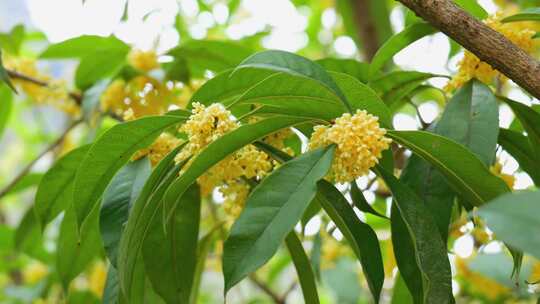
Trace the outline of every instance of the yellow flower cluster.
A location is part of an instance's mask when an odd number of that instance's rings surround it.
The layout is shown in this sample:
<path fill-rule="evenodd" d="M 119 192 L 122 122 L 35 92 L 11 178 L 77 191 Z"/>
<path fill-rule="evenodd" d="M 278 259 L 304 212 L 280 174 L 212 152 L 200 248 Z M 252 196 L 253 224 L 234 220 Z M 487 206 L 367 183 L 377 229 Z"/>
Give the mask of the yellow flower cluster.
<path fill-rule="evenodd" d="M 94 294 L 100 298 L 102 297 L 106 281 L 107 275 L 107 268 L 104 262 L 100 261 L 95 263 L 92 268 L 89 274 L 88 281 L 89 288 Z"/>
<path fill-rule="evenodd" d="M 456 266 L 458 275 L 467 283 L 467 288 L 473 293 L 482 295 L 490 301 L 494 301 L 509 294 L 510 293 L 510 289 L 494 280 L 486 277 L 480 274 L 470 270 L 465 260 L 458 257 L 456 260 Z"/>
<path fill-rule="evenodd" d="M 309 143 L 309 149 L 311 150 L 333 144 L 337 145 L 329 177 L 339 183 L 350 182 L 363 175 L 367 174 L 369 169 L 377 164 L 383 150 L 388 149 L 391 142 L 389 138 L 385 137 L 386 129 L 379 127 L 378 118 L 369 114 L 363 110 L 357 110 L 355 114 L 346 113 L 339 117 L 332 126 L 326 126 L 320 125 L 315 127 Z"/>
<path fill-rule="evenodd" d="M 219 187 L 219 190 L 225 199 L 223 204 L 224 212 L 233 219 L 238 218 L 243 209 L 245 205 L 245 202 L 249 194 L 250 188 L 246 182 L 242 180 L 231 180 Z"/>
<path fill-rule="evenodd" d="M 515 178 L 513 175 L 502 173 L 502 165 L 501 163 L 497 161 L 494 165 L 490 167 L 490 171 L 495 175 L 502 179 L 508 186 L 511 189 L 513 189 L 515 182 Z"/>
<path fill-rule="evenodd" d="M 80 106 L 70 97 L 64 81 L 54 80 L 49 76 L 42 73 L 37 68 L 35 60 L 27 58 L 4 57 L 4 64 L 6 68 L 14 71 L 46 84 L 47 85 L 40 85 L 24 79 L 13 79 L 12 82 L 29 97 L 38 104 L 46 105 L 50 105 L 72 116 L 78 116 L 80 113 Z"/>
<path fill-rule="evenodd" d="M 25 283 L 32 284 L 36 283 L 46 276 L 49 272 L 49 271 L 48 267 L 44 264 L 40 262 L 32 262 L 26 266 L 23 270 L 22 273 L 23 279 Z"/>
<path fill-rule="evenodd" d="M 169 133 L 162 133 L 149 147 L 138 151 L 132 158 L 133 160 L 139 159 L 145 156 L 148 156 L 152 166 L 156 165 L 175 148 L 182 143 L 182 140 L 177 138 Z"/>
<path fill-rule="evenodd" d="M 121 79 L 117 79 L 110 84 L 101 97 L 101 107 L 103 111 L 110 111 L 119 116 L 130 119 L 134 119 L 149 115 L 157 115 L 165 113 L 170 105 L 175 102 L 175 96 L 169 88 L 155 79 L 147 76 L 138 76 L 127 82 Z"/>
<path fill-rule="evenodd" d="M 137 69 L 146 72 L 158 68 L 159 66 L 157 54 L 152 50 L 148 51 L 144 51 L 136 49 L 133 49 L 128 55 L 128 61 L 130 65 Z"/>
<path fill-rule="evenodd" d="M 209 195 L 216 186 L 225 196 L 229 211 L 234 209 L 229 205 L 234 202 L 240 206 L 242 206 L 249 190 L 249 184 L 238 181 L 243 179 L 262 178 L 272 167 L 271 162 L 266 154 L 258 150 L 252 145 L 247 145 L 224 159 L 214 166 L 197 180 L 201 187 L 201 192 L 203 196 Z M 189 141 L 175 159 L 177 163 L 185 160 L 197 154 L 209 144 L 229 132 L 239 127 L 240 124 L 233 118 L 232 114 L 219 103 L 215 103 L 207 107 L 198 103 L 194 103 L 192 113 L 188 121 L 180 127 L 180 131 L 188 135 Z M 185 168 L 189 167 L 189 161 Z M 240 213 L 235 211 L 231 213 Z"/>
<path fill-rule="evenodd" d="M 457 73 L 448 83 L 445 87 L 445 91 L 451 91 L 460 87 L 471 79 L 476 78 L 487 84 L 491 83 L 494 79 L 498 78 L 501 83 L 506 82 L 507 78 L 488 64 L 482 61 L 476 56 L 469 51 L 465 51 L 463 59 L 458 64 L 459 69 Z M 500 12 L 487 18 L 484 23 L 491 28 L 500 33 L 528 53 L 532 53 L 534 48 L 534 41 L 532 37 L 536 32 L 528 27 L 526 23 L 519 22 L 515 23 L 503 23 L 500 21 L 503 16 Z"/>
<path fill-rule="evenodd" d="M 346 246 L 336 239 L 325 232 L 322 235 L 323 239 L 321 257 L 321 267 L 325 269 L 331 268 L 335 266 L 335 262 L 341 257 L 346 256 L 350 254 L 350 250 L 348 246 Z"/>

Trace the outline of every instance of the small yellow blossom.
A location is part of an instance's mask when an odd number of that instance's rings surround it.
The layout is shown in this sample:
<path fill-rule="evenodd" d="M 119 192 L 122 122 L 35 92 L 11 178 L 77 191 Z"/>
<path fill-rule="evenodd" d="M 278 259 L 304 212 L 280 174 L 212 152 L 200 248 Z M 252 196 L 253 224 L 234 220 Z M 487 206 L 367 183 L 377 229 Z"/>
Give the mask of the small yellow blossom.
<path fill-rule="evenodd" d="M 224 210 L 227 215 L 234 219 L 238 218 L 244 207 L 246 201 L 249 194 L 250 189 L 249 185 L 245 182 L 241 180 L 231 180 L 219 187 L 219 190 L 225 199 L 223 205 Z"/>
<path fill-rule="evenodd" d="M 476 244 L 479 245 L 483 245 L 487 244 L 490 240 L 490 237 L 487 231 L 482 227 L 475 227 L 471 232 L 471 234 L 474 239 Z"/>
<path fill-rule="evenodd" d="M 457 257 L 456 262 L 457 273 L 459 277 L 463 278 L 467 284 L 467 288 L 473 293 L 482 295 L 490 301 L 494 301 L 509 294 L 512 291 L 507 287 L 490 278 L 484 276 L 476 272 L 470 270 L 465 260 L 461 258 Z"/>
<path fill-rule="evenodd" d="M 127 82 L 121 79 L 117 79 L 110 84 L 101 97 L 101 109 L 104 111 L 110 111 L 119 116 L 127 118 L 130 120 L 149 115 L 159 115 L 165 113 L 176 98 L 171 90 L 165 85 L 153 78 L 146 76 L 138 76 Z"/>
<path fill-rule="evenodd" d="M 335 266 L 335 262 L 341 257 L 349 255 L 350 251 L 349 247 L 341 243 L 333 237 L 329 235 L 326 232 L 322 234 L 323 240 L 322 244 L 321 261 L 321 267 L 325 269 L 331 268 Z"/>
<path fill-rule="evenodd" d="M 48 266 L 40 262 L 32 262 L 24 268 L 22 272 L 22 275 L 25 283 L 32 284 L 36 283 L 42 279 L 47 275 L 49 271 Z"/>
<path fill-rule="evenodd" d="M 532 267 L 531 273 L 529 277 L 528 281 L 534 284 L 536 284 L 540 283 L 540 262 L 535 262 Z"/>
<path fill-rule="evenodd" d="M 496 77 L 502 83 L 506 82 L 507 78 L 488 64 L 482 61 L 476 56 L 469 51 L 465 51 L 463 59 L 458 64 L 459 69 L 456 75 L 448 83 L 445 88 L 446 91 L 451 91 L 460 87 L 471 79 L 476 78 L 487 84 L 491 84 Z M 534 48 L 534 41 L 532 37 L 537 33 L 528 27 L 526 23 L 502 23 L 503 13 L 498 13 L 487 18 L 484 23 L 491 28 L 500 33 L 516 45 L 528 53 L 532 53 Z"/>
<path fill-rule="evenodd" d="M 378 159 L 382 157 L 382 151 L 389 148 L 391 140 L 385 136 L 386 130 L 380 127 L 378 122 L 378 118 L 369 114 L 363 110 L 358 110 L 355 114 L 346 113 L 339 117 L 332 126 L 326 126 L 320 125 L 315 127 L 309 143 L 309 149 L 311 150 L 333 144 L 337 145 L 329 177 L 340 183 L 350 182 L 363 175 L 367 174 L 369 169 L 378 163 Z"/>
<path fill-rule="evenodd" d="M 137 49 L 133 49 L 128 56 L 128 61 L 130 65 L 139 70 L 144 71 L 149 71 L 155 69 L 159 67 L 158 58 L 155 51 L 152 50 L 148 51 L 144 51 Z"/>
<path fill-rule="evenodd" d="M 263 138 L 263 142 L 276 148 L 281 150 L 285 150 L 286 146 L 285 145 L 285 140 L 292 136 L 294 134 L 290 128 L 286 128 L 274 133 L 267 136 Z"/>
<path fill-rule="evenodd" d="M 16 86 L 35 102 L 41 105 L 50 105 L 72 116 L 78 116 L 80 113 L 80 108 L 76 101 L 70 98 L 65 81 L 51 79 L 53 78 L 40 72 L 37 67 L 35 60 L 27 58 L 14 58 L 8 57 L 3 59 L 5 67 L 26 76 L 41 82 L 47 85 L 40 85 L 27 80 L 19 79 L 14 79 L 12 80 L 15 86 Z"/>
<path fill-rule="evenodd" d="M 135 160 L 139 159 L 145 156 L 148 156 L 152 166 L 156 166 L 166 155 L 183 142 L 183 141 L 168 133 L 162 133 L 154 142 L 150 147 L 140 150 L 131 158 Z"/>
<path fill-rule="evenodd" d="M 188 121 L 180 127 L 180 131 L 188 135 L 189 141 L 175 159 L 177 163 L 181 162 L 197 154 L 201 151 L 209 144 L 216 140 L 225 134 L 239 127 L 239 122 L 235 120 L 229 111 L 225 109 L 223 105 L 216 103 L 206 107 L 198 103 L 194 103 L 192 113 Z M 214 166 L 198 179 L 201 189 L 202 196 L 206 196 L 211 193 L 214 188 L 222 184 L 226 184 L 242 177 L 248 178 L 262 178 L 272 167 L 269 158 L 265 153 L 258 150 L 252 145 L 247 145 L 224 159 Z M 191 161 L 183 168 L 188 168 Z"/>
<path fill-rule="evenodd" d="M 490 167 L 490 171 L 495 175 L 502 179 L 508 186 L 511 189 L 513 189 L 515 182 L 515 178 L 513 175 L 502 173 L 502 165 L 501 163 L 497 161 L 494 165 Z"/>
<path fill-rule="evenodd" d="M 107 268 L 104 262 L 99 262 L 95 263 L 90 272 L 88 279 L 89 288 L 94 294 L 100 298 L 102 297 L 106 281 L 107 275 Z"/>

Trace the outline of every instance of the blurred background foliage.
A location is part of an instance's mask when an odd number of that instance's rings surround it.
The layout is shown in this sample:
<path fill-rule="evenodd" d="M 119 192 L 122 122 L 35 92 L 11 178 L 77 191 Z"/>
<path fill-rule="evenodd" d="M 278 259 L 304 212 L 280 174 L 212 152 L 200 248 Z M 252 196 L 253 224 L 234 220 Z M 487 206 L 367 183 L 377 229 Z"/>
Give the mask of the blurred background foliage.
<path fill-rule="evenodd" d="M 233 67 L 254 51 L 265 49 L 280 49 L 294 52 L 312 59 L 333 58 L 369 61 L 384 41 L 416 20 L 413 14 L 392 0 L 370 0 L 370 12 L 364 12 L 356 6 L 363 1 L 337 0 L 312 1 L 308 0 L 183 0 L 179 1 L 109 0 L 2 0 L 0 4 L 0 45 L 4 64 L 7 68 L 49 84 L 46 88 L 12 76 L 19 95 L 14 95 L 5 84 L 0 87 L 0 185 L 7 190 L 0 193 L 0 303 L 100 303 L 103 296 L 108 266 L 100 243 L 90 245 L 82 271 L 64 293 L 57 269 L 57 251 L 60 219 L 53 220 L 42 235 L 31 210 L 37 185 L 54 160 L 77 147 L 90 142 L 117 122 L 116 118 L 129 119 L 185 106 L 193 93 L 205 80 L 226 69 Z M 540 262 L 527 256 L 519 277 L 511 280 L 512 258 L 504 252 L 501 242 L 493 240 L 493 234 L 480 224 L 459 216 L 451 227 L 449 252 L 453 268 L 453 290 L 459 303 L 533 303 L 538 289 L 534 282 L 540 280 Z M 321 282 L 320 296 L 323 303 L 370 303 L 369 292 L 359 264 L 329 219 L 323 216 L 316 216 L 303 226 L 304 238 Z M 268 264 L 230 293 L 228 303 L 273 303 L 272 295 L 294 304 L 302 301 L 289 255 L 282 249 Z M 439 33 L 419 40 L 398 54 L 385 70 L 413 70 L 451 76 L 464 52 L 457 44 Z M 446 100 L 446 94 L 440 92 L 449 79 L 442 77 L 428 80 L 408 102 L 400 104 L 392 118 L 395 129 L 419 129 L 437 118 Z M 375 229 L 381 242 L 386 275 L 382 303 L 408 303 L 404 283 L 396 273 L 388 220 L 367 213 L 358 215 Z M 211 233 L 198 303 L 219 303 L 222 295 L 221 259 L 222 239 Z M 371 175 L 358 180 L 359 188 L 378 213 L 387 214 L 389 192 L 382 181 Z M 500 165 L 492 170 L 502 175 L 517 189 L 525 189 L 533 185 L 530 177 L 519 169 L 515 160 L 504 151 L 497 154 Z M 490 14 L 500 10 L 515 12 L 540 4 L 535 0 L 507 1 L 482 0 L 477 2 Z M 534 100 L 510 83 L 501 88 L 509 97 L 531 105 Z M 500 111 L 501 126 L 520 129 L 509 108 L 502 105 Z M 216 196 L 213 202 L 204 205 L 203 215 L 218 211 L 218 218 L 228 218 L 222 208 L 215 210 L 224 199 Z M 130 107 L 107 100 L 107 94 L 115 94 L 115 85 L 133 103 Z M 343 62 L 326 59 L 319 62 L 326 67 L 348 68 Z M 360 80 L 367 75 L 367 67 L 351 65 Z M 61 41 L 89 34 L 82 42 L 66 46 Z M 215 219 L 204 215 L 204 227 L 214 227 Z M 368 14 L 372 28 L 366 30 L 361 20 Z M 88 123 L 74 125 L 80 118 Z M 98 112 L 108 112 L 110 116 L 99 116 Z"/>

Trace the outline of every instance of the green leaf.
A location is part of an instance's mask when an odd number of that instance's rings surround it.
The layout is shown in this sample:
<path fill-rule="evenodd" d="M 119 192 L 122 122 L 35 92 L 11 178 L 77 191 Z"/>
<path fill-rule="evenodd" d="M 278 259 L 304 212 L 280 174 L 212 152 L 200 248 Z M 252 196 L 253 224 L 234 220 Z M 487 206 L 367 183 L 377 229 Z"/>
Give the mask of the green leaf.
<path fill-rule="evenodd" d="M 441 77 L 443 76 L 435 74 L 413 71 L 393 71 L 395 72 L 390 72 L 379 77 L 372 79 L 368 85 L 376 91 L 382 94 L 386 94 L 412 82 L 424 81 L 431 78 L 436 77 Z"/>
<path fill-rule="evenodd" d="M 220 72 L 228 69 L 233 68 L 239 64 L 252 53 L 252 51 L 235 43 L 226 41 L 198 40 L 191 40 L 169 51 L 168 54 L 176 58 L 184 58 L 188 64 L 192 75 L 203 75 L 205 70 L 210 70 L 216 72 Z"/>
<path fill-rule="evenodd" d="M 459 195 L 474 206 L 479 206 L 488 201 L 504 193 L 509 191 L 507 185 L 499 178 L 491 174 L 487 167 L 484 165 L 480 159 L 463 146 L 451 140 L 441 136 L 422 131 L 400 131 L 388 130 L 387 135 L 402 145 L 410 149 L 419 156 L 433 165 L 444 175 L 447 181 L 454 190 Z"/>
<path fill-rule="evenodd" d="M 9 87 L 5 85 L 0 85 L 0 106 L 2 107 L 2 111 L 0 111 L 0 139 L 2 139 L 5 129 L 9 121 L 11 114 L 13 106 L 13 97 Z"/>
<path fill-rule="evenodd" d="M 203 84 L 192 96 L 190 103 L 197 102 L 208 105 L 218 100 L 224 105 L 228 105 L 243 93 L 276 72 L 274 71 L 256 68 L 243 68 L 243 69 L 236 71 L 231 70 L 223 72 L 217 75 Z"/>
<path fill-rule="evenodd" d="M 493 162 L 499 129 L 498 106 L 496 99 L 487 86 L 477 81 L 471 81 L 459 90 L 448 103 L 440 119 L 434 128 L 434 133 L 451 139 L 467 147 L 487 166 Z M 443 175 L 435 171 L 436 168 L 414 154 L 409 160 L 400 180 L 411 188 L 424 202 L 434 217 L 443 239 L 447 239 L 448 229 L 454 198 L 454 193 L 451 187 L 447 185 Z"/>
<path fill-rule="evenodd" d="M 199 294 L 202 278 L 204 272 L 208 254 L 214 241 L 216 235 L 220 228 L 222 224 L 217 224 L 219 225 L 215 227 L 209 232 L 204 236 L 201 239 L 198 243 L 197 250 L 197 254 L 195 270 L 189 303 L 194 304 L 198 303 Z"/>
<path fill-rule="evenodd" d="M 17 93 L 17 91 L 13 85 L 9 76 L 7 72 L 4 67 L 2 60 L 2 52 L 0 48 L 0 80 L 6 84 L 13 92 Z"/>
<path fill-rule="evenodd" d="M 487 225 L 495 234 L 497 238 L 537 258 L 540 258 L 540 234 L 534 232 L 539 231 L 540 227 L 540 220 L 537 215 L 540 214 L 540 206 L 538 203 L 540 200 L 540 191 L 522 191 L 524 192 L 511 193 L 504 195 L 481 207 L 478 211 L 478 215 L 485 220 Z"/>
<path fill-rule="evenodd" d="M 392 128 L 392 117 L 388 108 L 376 93 L 368 86 L 348 75 L 342 73 L 330 72 L 330 74 L 334 80 L 344 93 L 348 100 L 349 100 L 353 110 L 358 110 L 356 109 L 364 110 L 380 118 L 379 121 L 383 127 L 390 129 Z"/>
<path fill-rule="evenodd" d="M 75 210 L 72 208 L 68 208 L 65 213 L 64 218 L 60 227 L 56 256 L 56 267 L 64 290 L 68 290 L 69 284 L 73 279 L 85 269 L 88 265 L 100 252 L 102 246 L 98 224 L 99 216 L 99 208 L 94 208 L 88 216 L 88 220 L 84 222 L 82 226 L 78 226 Z"/>
<path fill-rule="evenodd" d="M 22 218 L 15 232 L 14 239 L 14 247 L 15 249 L 41 261 L 47 261 L 49 255 L 43 247 L 43 238 L 40 232 L 39 225 L 35 216 L 33 208 L 29 208 Z"/>
<path fill-rule="evenodd" d="M 119 287 L 117 271 L 115 267 L 109 267 L 108 271 L 102 299 L 103 304 L 119 304 L 120 289 Z"/>
<path fill-rule="evenodd" d="M 317 187 L 318 191 L 317 198 L 323 208 L 338 228 L 348 242 L 360 262 L 371 292 L 376 303 L 380 302 L 379 301 L 384 279 L 384 269 L 378 240 L 376 235 L 370 226 L 360 221 L 344 196 L 329 182 L 323 180 L 318 182 Z"/>
<path fill-rule="evenodd" d="M 315 304 L 320 303 L 317 291 L 317 285 L 316 285 L 314 272 L 308 257 L 305 252 L 301 242 L 295 232 L 291 232 L 286 236 L 285 240 L 287 248 L 290 254 L 296 270 L 297 274 L 304 298 L 304 303 Z"/>
<path fill-rule="evenodd" d="M 453 2 L 466 11 L 470 14 L 478 19 L 484 19 L 488 17 L 488 14 L 477 1 L 463 0 L 453 0 L 455 1 Z"/>
<path fill-rule="evenodd" d="M 328 71 L 338 72 L 342 73 L 347 74 L 354 77 L 363 83 L 367 83 L 369 80 L 369 64 L 367 63 L 351 59 L 324 58 L 316 61 L 315 62 L 320 65 Z"/>
<path fill-rule="evenodd" d="M 18 182 L 12 186 L 10 190 L 6 193 L 5 192 L 5 196 L 10 195 L 16 194 L 38 185 L 42 179 L 44 175 L 45 174 L 39 173 L 34 173 L 32 172 L 25 175 Z"/>
<path fill-rule="evenodd" d="M 90 145 L 85 145 L 71 151 L 57 161 L 45 174 L 37 190 L 35 202 L 35 214 L 43 231 L 46 225 L 69 207 L 73 200 L 73 184 L 76 173 L 80 165 L 90 148 Z"/>
<path fill-rule="evenodd" d="M 332 91 L 343 103 L 348 110 L 352 109 L 347 99 L 341 90 L 323 67 L 306 58 L 289 52 L 276 50 L 269 50 L 260 52 L 253 55 L 244 60 L 235 70 L 247 67 L 254 67 L 289 73 L 287 74 L 299 75 L 318 81 Z"/>
<path fill-rule="evenodd" d="M 396 205 L 409 233 L 414 245 L 414 253 L 419 267 L 422 274 L 423 284 L 423 303 L 452 303 L 452 279 L 449 261 L 447 255 L 446 246 L 439 233 L 435 222 L 430 212 L 423 203 L 410 188 L 400 182 L 391 174 L 379 167 L 377 170 L 379 174 L 383 178 L 393 194 L 393 201 Z"/>
<path fill-rule="evenodd" d="M 190 73 L 187 60 L 183 58 L 176 58 L 172 62 L 163 64 L 163 68 L 165 71 L 165 75 L 168 80 L 179 81 L 185 83 L 189 83 L 190 77 Z"/>
<path fill-rule="evenodd" d="M 184 191 L 200 176 L 214 165 L 224 158 L 242 147 L 278 130 L 289 127 L 308 121 L 306 118 L 275 116 L 277 117 L 268 118 L 252 124 L 244 125 L 233 131 L 224 135 L 210 144 L 195 157 L 190 165 L 176 181 L 170 186 L 165 195 L 164 201 L 172 204 L 165 209 L 170 215 L 170 210 L 174 210 L 178 202 L 174 201 L 181 197 Z"/>
<path fill-rule="evenodd" d="M 489 87 L 476 80 L 472 80 L 459 89 L 448 103 L 442 117 L 436 126 L 435 133 L 449 138 L 469 148 L 487 167 L 493 163 L 499 130 L 498 105 L 496 98 Z"/>
<path fill-rule="evenodd" d="M 267 106 L 267 109 L 261 109 L 262 112 L 280 113 L 290 115 L 325 119 L 329 120 L 339 116 L 346 110 L 337 96 L 325 86 L 320 85 L 320 82 L 300 76 L 283 73 L 277 73 L 268 77 L 247 91 L 236 100 L 234 104 L 254 104 Z"/>
<path fill-rule="evenodd" d="M 391 304 L 412 304 L 414 303 L 408 291 L 402 276 L 398 273 L 395 279 L 395 283 L 392 292 L 392 299 Z"/>
<path fill-rule="evenodd" d="M 78 88 L 85 90 L 104 78 L 112 76 L 116 73 L 119 72 L 124 65 L 127 53 L 127 50 L 107 49 L 88 54 L 82 57 L 80 63 L 75 72 L 75 82 Z"/>
<path fill-rule="evenodd" d="M 165 129 L 185 120 L 187 117 L 177 116 L 150 116 L 116 125 L 107 131 L 100 137 L 96 141 L 92 146 L 83 160 L 75 177 L 74 184 L 74 191 L 76 195 L 74 203 L 75 211 L 77 215 L 77 223 L 80 225 L 97 203 L 103 192 L 116 172 L 125 164 L 129 161 L 130 157 L 137 151 L 151 144 L 158 135 Z"/>
<path fill-rule="evenodd" d="M 86 56 L 97 52 L 114 50 L 125 53 L 129 52 L 129 46 L 125 43 L 114 36 L 103 37 L 101 36 L 84 35 L 82 36 L 66 40 L 59 43 L 49 45 L 46 50 L 41 53 L 40 58 L 47 59 L 82 58 Z"/>
<path fill-rule="evenodd" d="M 395 203 L 391 206 L 391 227 L 392 243 L 395 259 L 400 273 L 400 277 L 408 290 L 402 290 L 401 293 L 407 293 L 407 297 L 410 298 L 413 303 L 418 304 L 423 303 L 424 293 L 422 274 L 418 265 L 415 252 L 415 245 L 407 227 Z"/>
<path fill-rule="evenodd" d="M 7 52 L 15 55 L 19 55 L 21 46 L 25 38 L 25 29 L 24 25 L 20 24 L 15 26 L 11 29 L 9 33 L 0 33 L 0 46 Z"/>
<path fill-rule="evenodd" d="M 386 216 L 382 215 L 377 211 L 368 203 L 363 194 L 356 183 L 356 181 L 353 181 L 350 183 L 351 187 L 350 193 L 353 203 L 353 205 L 356 207 L 361 211 L 375 215 L 384 218 L 386 218 Z"/>
<path fill-rule="evenodd" d="M 501 146 L 516 159 L 519 164 L 520 168 L 528 174 L 537 186 L 540 186 L 540 164 L 534 157 L 535 153 L 532 148 L 527 137 L 518 132 L 506 129 L 500 129 L 499 137 L 498 141 Z"/>
<path fill-rule="evenodd" d="M 535 7 L 531 8 L 528 8 L 522 11 L 521 12 L 505 18 L 501 20 L 504 23 L 522 21 L 540 21 L 540 7 Z"/>
<path fill-rule="evenodd" d="M 540 162 L 540 114 L 531 108 L 523 104 L 512 100 L 507 98 L 501 98 L 502 101 L 509 105 L 512 110 L 523 126 L 526 132 L 531 146 L 535 154 L 534 153 L 537 162 Z"/>
<path fill-rule="evenodd" d="M 422 37 L 435 33 L 437 30 L 426 23 L 421 22 L 413 24 L 407 27 L 401 32 L 389 38 L 376 53 L 371 63 L 369 74 L 371 79 L 377 74 L 386 63 L 390 59 L 401 50 Z"/>
<path fill-rule="evenodd" d="M 194 183 L 182 196 L 181 202 L 167 226 L 167 231 L 163 230 L 162 216 L 154 216 L 143 244 L 142 251 L 146 273 L 156 292 L 169 303 L 188 303 L 191 295 L 197 260 L 197 248 L 199 228 L 201 202 L 199 186 Z M 158 213 L 163 210 L 159 208 Z"/>
<path fill-rule="evenodd" d="M 260 109 L 258 113 L 269 113 L 302 116 L 330 120 L 342 115 L 347 110 L 340 101 L 339 97 L 326 87 L 321 85 L 320 82 L 296 75 L 277 73 L 268 77 L 252 87 L 234 101 L 237 104 L 255 104 L 267 106 Z M 330 72 L 330 74 L 340 88 L 345 92 L 348 99 L 352 101 L 352 109 L 363 109 L 379 117 L 383 126 L 389 126 L 391 121 L 389 112 L 376 93 L 353 77 L 342 73 Z M 307 105 L 316 103 L 316 106 L 305 106 Z"/>
<path fill-rule="evenodd" d="M 363 290 L 359 287 L 362 283 L 360 282 L 358 273 L 354 261 L 346 257 L 342 257 L 338 259 L 334 268 L 324 270 L 322 274 L 324 285 L 329 287 L 335 298 L 335 302 L 330 303 L 334 303 L 354 304 L 359 303 L 368 303 L 363 296 Z"/>
<path fill-rule="evenodd" d="M 129 299 L 132 295 L 132 291 L 136 289 L 138 268 L 142 268 L 140 271 L 144 272 L 144 267 L 142 259 L 141 250 L 145 237 L 153 218 L 157 214 L 157 210 L 161 203 L 163 194 L 171 182 L 176 178 L 181 165 L 174 165 L 174 158 L 183 145 L 181 145 L 169 153 L 157 166 L 151 173 L 130 212 L 127 223 L 121 237 L 120 246 L 118 253 L 117 263 L 118 275 L 123 294 L 127 294 Z M 136 264 L 141 263 L 141 267 Z"/>
<path fill-rule="evenodd" d="M 115 175 L 110 184 L 106 189 L 103 195 L 102 203 L 99 220 L 101 236 L 106 253 L 114 268 L 117 264 L 117 253 L 122 232 L 123 227 L 128 218 L 129 210 L 139 196 L 143 186 L 151 172 L 151 166 L 147 157 L 131 162 L 126 165 Z"/>
<path fill-rule="evenodd" d="M 311 200 L 316 196 L 316 182 L 326 175 L 330 167 L 334 150 L 334 145 L 327 148 L 314 150 L 301 155 L 285 163 L 265 178 L 251 193 L 246 202 L 246 206 L 240 216 L 232 226 L 229 237 L 224 243 L 223 262 L 223 271 L 225 279 L 225 293 L 249 274 L 255 271 L 271 258 L 285 238 L 292 230 L 301 217 Z"/>
<path fill-rule="evenodd" d="M 103 79 L 103 80 L 96 82 L 93 86 L 89 88 L 84 92 L 81 104 L 84 119 L 88 122 L 92 123 L 96 115 L 100 109 L 100 99 L 102 95 L 107 88 L 110 83 L 110 79 Z"/>

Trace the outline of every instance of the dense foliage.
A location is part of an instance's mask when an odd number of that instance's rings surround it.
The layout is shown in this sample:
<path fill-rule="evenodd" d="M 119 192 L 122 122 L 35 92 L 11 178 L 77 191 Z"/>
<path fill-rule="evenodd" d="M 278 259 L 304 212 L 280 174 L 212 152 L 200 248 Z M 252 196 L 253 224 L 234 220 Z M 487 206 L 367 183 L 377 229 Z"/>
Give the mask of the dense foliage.
<path fill-rule="evenodd" d="M 0 213 L 0 301 L 8 303 L 222 303 L 318 303 L 530 303 L 536 301 L 540 276 L 540 193 L 534 188 L 540 184 L 540 107 L 534 97 L 525 104 L 523 91 L 494 68 L 451 40 L 448 61 L 456 64 L 455 74 L 445 75 L 405 69 L 393 63 L 391 58 L 416 41 L 439 32 L 395 2 L 370 0 L 380 46 L 369 63 L 357 54 L 345 59 L 321 35 L 352 37 L 360 54 L 365 41 L 359 38 L 350 1 L 293 1 L 299 11 L 308 11 L 307 42 L 298 52 L 263 49 L 262 42 L 270 32 L 263 31 L 235 40 L 226 39 L 225 30 L 242 18 L 242 1 L 198 1 L 199 14 L 211 12 L 216 6 L 227 7 L 228 18 L 209 27 L 206 39 L 195 39 L 189 30 L 194 18 L 177 14 L 175 26 L 180 44 L 164 52 L 136 48 L 115 36 L 85 35 L 49 44 L 39 32 L 33 32 L 20 25 L 0 35 L 0 132 L 3 144 L 19 148 L 4 148 Z M 454 1 L 534 57 L 537 53 L 540 8 L 524 0 L 515 5 L 500 1 L 500 12 L 490 16 L 476 1 Z M 60 80 L 46 73 L 39 63 L 67 64 L 77 63 L 72 77 Z M 405 26 L 400 32 L 392 33 L 390 11 L 402 13 Z M 41 128 L 32 120 L 63 121 L 61 133 Z M 399 116 L 414 117 L 417 127 L 404 131 Z M 337 12 L 340 21 L 332 25 L 324 24 L 324 12 Z M 423 118 L 426 107 L 438 109 L 431 119 Z M 21 159 L 21 142 L 32 161 Z"/>

